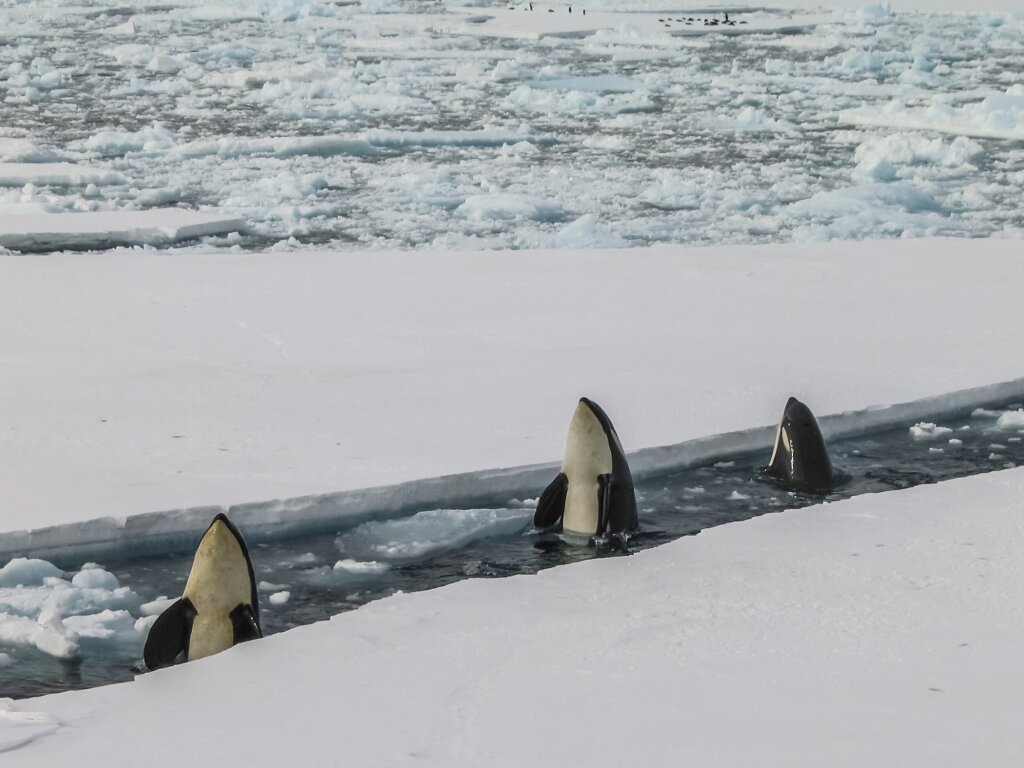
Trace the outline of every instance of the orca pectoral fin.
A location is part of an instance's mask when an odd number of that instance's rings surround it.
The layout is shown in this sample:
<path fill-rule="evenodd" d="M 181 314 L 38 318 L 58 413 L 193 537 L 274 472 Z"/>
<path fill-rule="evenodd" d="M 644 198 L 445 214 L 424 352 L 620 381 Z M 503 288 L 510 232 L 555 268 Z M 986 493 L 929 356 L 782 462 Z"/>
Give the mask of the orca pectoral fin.
<path fill-rule="evenodd" d="M 568 487 L 568 477 L 563 473 L 559 473 L 556 477 L 545 489 L 540 497 L 534 518 L 534 525 L 538 528 L 547 528 L 559 522 L 563 517 Z"/>
<path fill-rule="evenodd" d="M 236 645 L 242 642 L 262 638 L 262 631 L 251 605 L 242 602 L 229 615 L 233 628 L 233 641 Z"/>
<path fill-rule="evenodd" d="M 161 614 L 151 628 L 144 647 L 144 660 L 148 669 L 153 670 L 174 664 L 182 653 L 187 659 L 188 647 L 193 621 L 197 613 L 191 601 L 187 598 L 182 598 L 174 603 Z"/>

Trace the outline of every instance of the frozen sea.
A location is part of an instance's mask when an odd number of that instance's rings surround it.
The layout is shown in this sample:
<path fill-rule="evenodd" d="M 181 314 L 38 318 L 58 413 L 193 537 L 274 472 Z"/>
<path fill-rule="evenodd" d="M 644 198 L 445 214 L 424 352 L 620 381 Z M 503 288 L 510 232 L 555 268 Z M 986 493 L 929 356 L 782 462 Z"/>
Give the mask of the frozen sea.
<path fill-rule="evenodd" d="M 242 218 L 250 224 L 244 234 L 206 239 L 208 244 L 249 248 L 518 248 L 775 241 L 938 235 L 1018 237 L 1024 225 L 1019 195 L 1024 179 L 1024 15 L 892 13 L 878 6 L 808 17 L 790 12 L 733 14 L 752 23 L 739 35 L 686 27 L 682 11 L 663 10 L 656 25 L 644 14 L 618 13 L 611 26 L 591 33 L 548 35 L 565 7 L 536 4 L 534 35 L 514 36 L 508 25 L 431 3 L 256 2 L 215 4 L 36 3 L 0 8 L 0 163 L 77 163 L 95 170 L 95 182 L 61 184 L 20 171 L 0 191 L 0 213 L 188 207 Z M 783 31 L 761 31 L 764 20 L 793 22 Z M 529 14 L 522 5 L 497 3 L 494 9 Z"/>

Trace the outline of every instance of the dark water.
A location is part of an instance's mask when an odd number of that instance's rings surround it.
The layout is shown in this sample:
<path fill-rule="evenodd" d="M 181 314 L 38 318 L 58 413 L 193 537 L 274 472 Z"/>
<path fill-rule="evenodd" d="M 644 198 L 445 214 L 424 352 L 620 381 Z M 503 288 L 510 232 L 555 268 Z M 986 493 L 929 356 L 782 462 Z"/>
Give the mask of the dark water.
<path fill-rule="evenodd" d="M 766 463 L 772 446 L 765 446 L 764 454 L 738 456 L 731 460 L 645 480 L 636 484 L 642 531 L 627 543 L 632 553 L 714 526 L 771 512 L 1009 468 L 1024 463 L 1024 429 L 996 429 L 996 412 L 976 412 L 973 416 L 941 423 L 952 431 L 930 439 L 914 439 L 907 425 L 884 432 L 836 442 L 829 447 L 835 465 L 849 478 L 826 497 L 787 492 L 757 474 L 757 467 Z M 320 620 L 392 594 L 435 588 L 467 578 L 489 578 L 528 573 L 582 559 L 623 555 L 614 548 L 573 546 L 531 528 L 532 509 L 527 506 L 506 510 L 507 521 L 484 532 L 485 537 L 460 546 L 456 543 L 458 520 L 442 517 L 434 524 L 436 540 L 451 544 L 418 557 L 410 552 L 377 573 L 336 572 L 333 563 L 353 556 L 353 530 L 257 545 L 250 551 L 261 588 L 261 607 L 264 630 L 268 635 Z M 72 663 L 56 660 L 33 649 L 2 647 L 13 662 L 0 670 L 0 695 L 16 698 L 128 680 L 141 670 L 141 644 L 84 640 L 81 660 Z M 179 596 L 191 565 L 191 554 L 104 564 L 146 601 L 164 595 Z M 412 516 L 363 535 L 387 544 Z M 284 590 L 291 594 L 285 604 L 273 605 L 268 596 Z"/>

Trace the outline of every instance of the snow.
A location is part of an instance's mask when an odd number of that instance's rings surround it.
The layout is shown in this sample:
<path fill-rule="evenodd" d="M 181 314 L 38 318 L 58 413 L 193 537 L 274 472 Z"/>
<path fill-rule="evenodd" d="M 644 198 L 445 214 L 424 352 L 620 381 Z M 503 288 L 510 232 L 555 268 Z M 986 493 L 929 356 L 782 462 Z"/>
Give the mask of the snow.
<path fill-rule="evenodd" d="M 397 595 L 323 622 L 236 647 L 218 656 L 139 677 L 135 682 L 8 704 L 12 712 L 33 712 L 62 728 L 17 750 L 18 768 L 50 765 L 71 753 L 80 765 L 134 766 L 140 752 L 173 755 L 185 763 L 314 764 L 341 748 L 347 761 L 360 765 L 498 766 L 567 764 L 720 765 L 959 765 L 1014 766 L 1024 746 L 1017 715 L 1024 705 L 1024 672 L 1016 662 L 1024 621 L 1021 552 L 1024 530 L 1020 509 L 1024 470 L 1013 470 L 776 514 L 719 527 L 628 557 L 598 559 L 513 578 L 471 580 L 428 592 Z M 573 727 L 551 727 L 553 712 L 570 713 L 592 731 L 624 737 L 583 739 Z M 217 725 L 217 739 L 181 739 L 181 733 L 196 733 Z M 252 733 L 287 733 L 288 738 L 252 739 Z M 17 731 L 5 721 L 0 739 Z"/>
<path fill-rule="evenodd" d="M 244 222 L 236 218 L 211 213 L 172 208 L 137 211 L 108 211 L 61 213 L 6 213 L 0 207 L 0 248 L 35 251 L 68 248 L 98 248 L 121 244 L 162 245 L 188 239 L 234 232 L 245 228 Z"/>
<path fill-rule="evenodd" d="M 1023 269 L 1016 240 L 976 240 L 963 260 L 964 240 L 913 240 L 878 244 L 847 243 L 494 253 L 146 253 L 69 254 L 0 259 L 2 389 L 18 406 L 7 410 L 0 438 L 0 463 L 18 482 L 0 486 L 0 557 L 35 555 L 77 562 L 191 546 L 222 504 L 255 541 L 307 527 L 330 530 L 342 516 L 365 520 L 395 508 L 429 509 L 536 496 L 550 479 L 550 469 L 536 463 L 560 460 L 570 413 L 581 394 L 597 399 L 614 420 L 640 474 L 716 459 L 769 444 L 782 404 L 795 393 L 821 417 L 880 404 L 926 402 L 823 419 L 823 429 L 838 434 L 1024 396 L 1017 341 L 1011 334 L 989 334 L 991 318 L 1015 315 Z"/>
<path fill-rule="evenodd" d="M 0 753 L 11 752 L 56 732 L 61 726 L 60 722 L 45 713 L 29 711 L 20 708 L 16 710 L 12 704 L 7 700 L 0 699 Z M 0 668 L 5 665 L 0 662 Z"/>

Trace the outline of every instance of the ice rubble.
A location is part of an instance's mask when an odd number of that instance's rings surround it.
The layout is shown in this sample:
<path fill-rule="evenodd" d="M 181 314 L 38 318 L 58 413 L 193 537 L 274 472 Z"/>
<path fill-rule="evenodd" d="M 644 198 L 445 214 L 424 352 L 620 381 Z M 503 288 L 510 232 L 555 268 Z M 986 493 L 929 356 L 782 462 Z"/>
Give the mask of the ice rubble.
<path fill-rule="evenodd" d="M 121 586 L 114 575 L 93 563 L 84 564 L 68 581 L 60 569 L 46 561 L 15 558 L 0 569 L 0 645 L 29 646 L 54 657 L 71 659 L 81 655 L 83 642 L 109 641 L 141 643 L 145 633 L 136 628 L 136 619 L 128 612 L 139 608 L 140 599 L 130 588 Z"/>
<path fill-rule="evenodd" d="M 645 14 L 607 13 L 590 4 L 586 25 L 605 15 L 617 23 L 585 38 L 542 38 L 516 42 L 465 33 L 475 12 L 422 8 L 399 14 L 320 2 L 289 6 L 284 14 L 272 3 L 204 9 L 202 5 L 146 8 L 115 25 L 112 18 L 48 7 L 63 23 L 50 30 L 21 8 L 0 9 L 4 23 L 27 40 L 49 34 L 53 48 L 44 58 L 29 45 L 0 47 L 0 81 L 11 97 L 0 104 L 0 124 L 21 125 L 26 106 L 43 103 L 34 125 L 7 129 L 11 158 L 79 162 L 122 175 L 127 184 L 63 189 L 59 199 L 27 200 L 66 209 L 138 208 L 177 203 L 212 205 L 251 222 L 251 239 L 288 248 L 303 241 L 341 248 L 561 247 L 564 222 L 593 214 L 613 242 L 631 244 L 1013 233 L 1022 225 L 1015 197 L 1024 151 L 983 139 L 966 155 L 914 146 L 912 161 L 896 147 L 861 148 L 892 133 L 866 124 L 846 131 L 843 115 L 884 113 L 890 100 L 907 106 L 897 123 L 920 110 L 951 109 L 969 123 L 980 103 L 989 122 L 1017 125 L 1015 72 L 1022 23 L 1016 15 L 961 15 L 954 26 L 943 17 L 877 6 L 831 15 L 807 34 L 680 38 Z M 889 214 L 884 199 L 857 215 L 806 217 L 794 214 L 788 204 L 847 186 L 851 182 L 907 183 L 936 201 L 943 211 Z M 489 193 L 530 194 L 561 207 L 565 218 L 519 216 L 481 220 L 452 213 L 484 185 Z M 666 170 L 699 193 L 684 206 L 660 206 L 656 192 Z M 487 12 L 521 17 L 535 26 L 584 23 L 582 13 L 515 12 L 497 6 Z M 914 124 L 928 142 L 945 119 L 918 115 Z M 96 102 L 106 126 L 72 106 Z M 322 179 L 312 194 L 287 179 Z M 410 184 L 407 175 L 435 174 L 431 185 Z M 468 133 L 464 139 L 430 134 L 456 127 Z M 525 140 L 535 147 L 531 154 L 506 149 Z"/>

